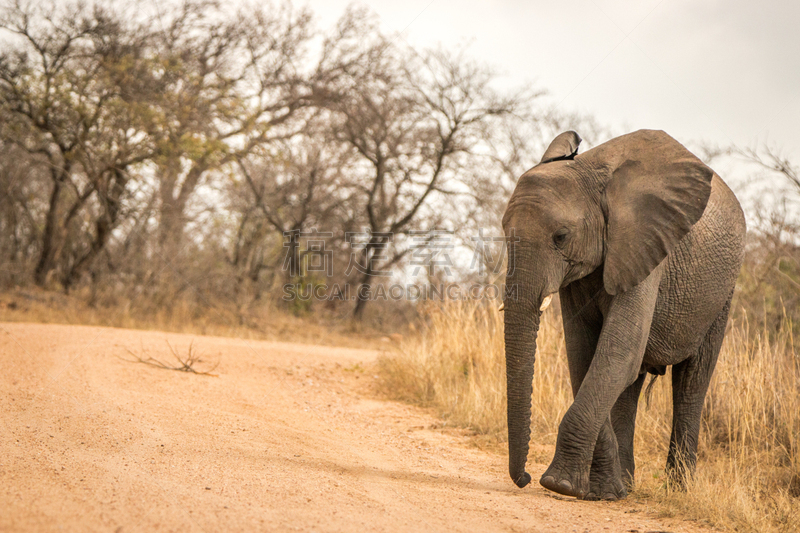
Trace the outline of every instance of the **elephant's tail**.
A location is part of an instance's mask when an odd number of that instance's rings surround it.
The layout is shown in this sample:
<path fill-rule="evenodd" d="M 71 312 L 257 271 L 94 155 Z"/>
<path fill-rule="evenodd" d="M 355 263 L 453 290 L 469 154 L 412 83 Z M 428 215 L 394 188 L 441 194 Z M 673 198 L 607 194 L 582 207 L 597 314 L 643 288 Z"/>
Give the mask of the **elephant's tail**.
<path fill-rule="evenodd" d="M 645 396 L 646 408 L 649 409 L 651 396 L 653 387 L 656 381 L 660 376 L 659 374 L 653 374 L 645 390 Z"/>
<path fill-rule="evenodd" d="M 655 365 L 651 366 L 647 366 L 646 371 L 652 375 L 652 377 L 646 388 L 645 392 L 646 408 L 649 408 L 650 400 L 652 392 L 653 387 L 658 377 L 663 376 L 666 372 L 666 365 Z"/>

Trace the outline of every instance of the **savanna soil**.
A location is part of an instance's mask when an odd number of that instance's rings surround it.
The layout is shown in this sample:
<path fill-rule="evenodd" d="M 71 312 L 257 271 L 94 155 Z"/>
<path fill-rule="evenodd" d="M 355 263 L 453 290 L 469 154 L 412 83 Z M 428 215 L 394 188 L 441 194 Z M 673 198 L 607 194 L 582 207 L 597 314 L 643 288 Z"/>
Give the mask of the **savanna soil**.
<path fill-rule="evenodd" d="M 221 531 L 557 531 L 682 532 L 705 531 L 692 522 L 656 518 L 636 502 L 581 502 L 552 495 L 534 483 L 520 491 L 508 479 L 504 457 L 475 449 L 470 436 L 442 427 L 435 418 L 416 408 L 377 399 L 372 364 L 380 354 L 374 351 L 95 327 L 0 323 L 0 531 Z M 201 372 L 217 364 L 212 376 L 166 370 L 130 361 L 136 356 L 174 363 L 170 349 L 187 356 L 190 344 L 203 361 L 193 366 Z M 545 465 L 529 465 L 535 480 L 544 472 Z"/>

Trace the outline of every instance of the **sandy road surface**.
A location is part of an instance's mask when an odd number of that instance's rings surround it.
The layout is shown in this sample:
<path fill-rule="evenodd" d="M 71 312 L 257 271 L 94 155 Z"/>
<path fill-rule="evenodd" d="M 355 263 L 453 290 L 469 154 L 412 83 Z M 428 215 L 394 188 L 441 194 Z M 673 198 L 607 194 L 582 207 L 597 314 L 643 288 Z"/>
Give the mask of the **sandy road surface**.
<path fill-rule="evenodd" d="M 701 531 L 690 522 L 656 520 L 635 503 L 591 503 L 555 498 L 536 485 L 519 491 L 507 478 L 504 458 L 469 448 L 469 438 L 435 429 L 437 421 L 413 408 L 395 403 L 375 400 L 369 392 L 370 364 L 378 354 L 370 351 L 104 328 L 0 323 L 0 531 L 229 531 L 628 531 Z M 219 361 L 216 378 L 169 371 L 123 361 L 130 351 L 167 360 L 170 352 L 165 340 L 184 353 L 192 340 L 206 360 Z M 545 467 L 533 465 L 531 471 L 536 479 Z"/>

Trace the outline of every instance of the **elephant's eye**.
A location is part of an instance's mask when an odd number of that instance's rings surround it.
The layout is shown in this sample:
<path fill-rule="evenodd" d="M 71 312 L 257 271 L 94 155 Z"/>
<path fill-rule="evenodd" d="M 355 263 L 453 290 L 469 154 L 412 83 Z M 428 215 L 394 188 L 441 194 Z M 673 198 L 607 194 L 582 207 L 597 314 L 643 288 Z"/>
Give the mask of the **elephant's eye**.
<path fill-rule="evenodd" d="M 564 244 L 569 233 L 569 230 L 566 228 L 562 228 L 558 230 L 553 234 L 553 241 L 556 246 L 560 247 Z"/>

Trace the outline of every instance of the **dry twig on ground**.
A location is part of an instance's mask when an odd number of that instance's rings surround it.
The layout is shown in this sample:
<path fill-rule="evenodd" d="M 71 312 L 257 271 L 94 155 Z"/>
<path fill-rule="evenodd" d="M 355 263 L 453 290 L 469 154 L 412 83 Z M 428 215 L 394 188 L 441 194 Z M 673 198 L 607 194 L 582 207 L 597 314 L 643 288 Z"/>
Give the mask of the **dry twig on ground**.
<path fill-rule="evenodd" d="M 126 348 L 126 351 L 136 359 L 133 360 L 122 358 L 125 361 L 145 364 L 159 368 L 216 377 L 219 375 L 210 373 L 218 366 L 218 362 L 209 369 L 204 371 L 201 371 L 195 368 L 196 364 L 205 362 L 200 358 L 200 354 L 194 349 L 193 340 L 190 344 L 186 355 L 182 356 L 168 341 L 166 341 L 171 353 L 179 364 L 177 366 L 163 362 L 153 357 L 143 357 Z M 141 352 L 145 352 L 144 347 Z"/>

